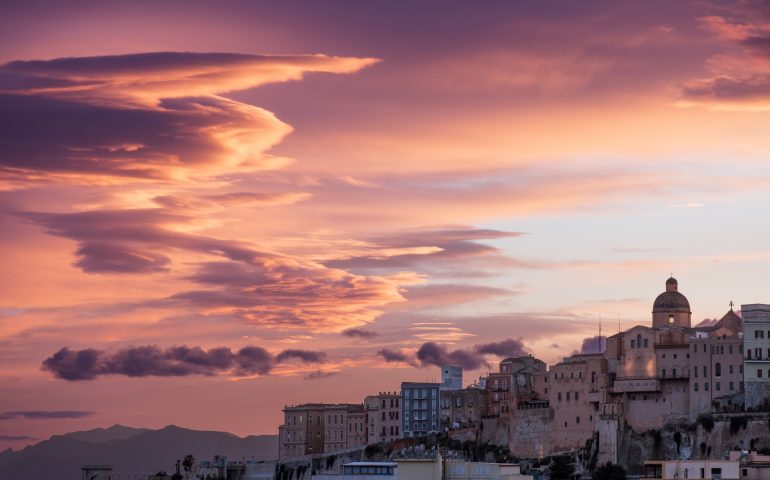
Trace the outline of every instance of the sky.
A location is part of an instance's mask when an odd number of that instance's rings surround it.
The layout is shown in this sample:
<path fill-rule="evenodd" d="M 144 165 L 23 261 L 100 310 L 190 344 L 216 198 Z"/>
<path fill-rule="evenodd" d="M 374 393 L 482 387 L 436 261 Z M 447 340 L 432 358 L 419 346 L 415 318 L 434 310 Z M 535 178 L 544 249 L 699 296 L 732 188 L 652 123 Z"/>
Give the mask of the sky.
<path fill-rule="evenodd" d="M 276 434 L 284 405 L 308 402 L 361 402 L 366 395 L 398 390 L 402 381 L 439 380 L 441 363 L 462 364 L 466 386 L 507 357 L 531 354 L 551 364 L 579 350 L 595 336 L 649 323 L 652 302 L 672 273 L 691 304 L 694 322 L 721 317 L 734 303 L 770 303 L 770 222 L 770 3 L 758 1 L 412 2 L 372 1 L 212 2 L 171 0 L 160 2 L 2 2 L 0 18 L 0 448 L 19 449 L 55 434 L 116 424 L 154 428 L 170 424 L 239 434 Z"/>

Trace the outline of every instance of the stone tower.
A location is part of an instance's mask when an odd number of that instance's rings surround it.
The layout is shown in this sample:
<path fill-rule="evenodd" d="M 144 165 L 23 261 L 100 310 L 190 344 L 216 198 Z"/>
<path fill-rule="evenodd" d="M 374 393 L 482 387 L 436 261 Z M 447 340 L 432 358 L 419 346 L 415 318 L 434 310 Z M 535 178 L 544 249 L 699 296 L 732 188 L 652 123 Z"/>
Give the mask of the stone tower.
<path fill-rule="evenodd" d="M 678 291 L 678 283 L 675 278 L 671 277 L 666 282 L 666 290 L 655 299 L 652 312 L 653 328 L 660 328 L 683 327 L 689 328 L 691 325 L 691 312 L 689 303 L 686 297 Z"/>

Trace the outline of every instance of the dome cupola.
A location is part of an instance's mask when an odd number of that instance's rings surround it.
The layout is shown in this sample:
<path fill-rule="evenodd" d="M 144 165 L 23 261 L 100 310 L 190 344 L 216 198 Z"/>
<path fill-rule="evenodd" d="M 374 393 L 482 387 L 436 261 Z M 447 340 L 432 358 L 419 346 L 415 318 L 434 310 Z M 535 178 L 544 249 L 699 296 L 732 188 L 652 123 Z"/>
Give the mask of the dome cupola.
<path fill-rule="evenodd" d="M 691 311 L 689 302 L 685 296 L 678 291 L 678 283 L 675 278 L 671 277 L 666 281 L 665 287 L 665 291 L 656 297 L 653 306 L 653 327 L 660 328 L 675 327 L 690 327 L 691 323 Z"/>

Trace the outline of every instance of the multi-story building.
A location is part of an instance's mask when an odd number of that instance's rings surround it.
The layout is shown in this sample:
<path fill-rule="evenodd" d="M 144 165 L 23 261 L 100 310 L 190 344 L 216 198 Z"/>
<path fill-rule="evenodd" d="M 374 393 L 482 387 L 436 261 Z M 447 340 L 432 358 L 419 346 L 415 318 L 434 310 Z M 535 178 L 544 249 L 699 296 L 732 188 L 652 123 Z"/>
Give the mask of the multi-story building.
<path fill-rule="evenodd" d="M 346 448 L 348 449 L 361 447 L 367 445 L 366 424 L 366 413 L 363 405 L 350 405 L 347 410 L 346 423 Z"/>
<path fill-rule="evenodd" d="M 487 415 L 487 391 L 478 387 L 478 385 L 474 385 L 462 390 L 442 391 L 440 393 L 441 428 L 462 428 L 477 425 L 480 423 L 482 415 Z"/>
<path fill-rule="evenodd" d="M 713 327 L 698 327 L 689 339 L 689 413 L 691 417 L 703 413 L 735 409 L 743 404 L 744 380 L 742 320 L 731 308 Z"/>
<path fill-rule="evenodd" d="M 325 425 L 324 448 L 324 453 L 330 453 L 347 449 L 347 428 L 348 404 L 338 404 L 336 405 L 328 405 L 325 410 Z"/>
<path fill-rule="evenodd" d="M 364 402 L 366 414 L 366 428 L 367 444 L 385 443 L 389 443 L 401 438 L 401 394 L 397 392 L 380 392 L 379 394 L 366 397 Z"/>
<path fill-rule="evenodd" d="M 599 406 L 603 401 L 604 380 L 607 370 L 607 362 L 601 353 L 596 354 L 577 354 L 566 358 L 561 362 L 551 367 L 549 371 L 549 403 L 554 410 L 553 421 L 554 427 L 551 442 L 558 448 L 567 448 L 584 443 L 586 439 L 590 438 L 595 428 L 596 417 L 599 411 Z"/>
<path fill-rule="evenodd" d="M 485 380 L 487 395 L 487 410 L 489 415 L 508 415 L 521 404 L 536 399 L 544 398 L 536 390 L 536 376 L 545 373 L 548 366 L 542 361 L 530 355 L 521 357 L 507 358 L 499 363 L 499 371 L 490 373 Z"/>
<path fill-rule="evenodd" d="M 356 446 L 365 445 L 364 409 L 361 404 L 330 404 L 312 403 L 293 406 L 285 406 L 284 411 L 284 423 L 279 428 L 279 459 L 284 459 L 309 455 L 339 451 L 349 448 L 349 444 Z M 348 428 L 352 434 L 350 440 L 348 436 Z"/>
<path fill-rule="evenodd" d="M 439 392 L 441 383 L 434 383 L 403 382 L 401 386 L 402 422 L 402 438 L 411 438 L 423 436 L 439 431 Z"/>
<path fill-rule="evenodd" d="M 283 459 L 324 452 L 324 411 L 326 404 L 304 404 L 295 406 L 285 406 L 284 411 L 284 423 L 279 428 L 279 458 Z"/>
<path fill-rule="evenodd" d="M 745 403 L 746 407 L 755 408 L 767 403 L 770 398 L 770 305 L 764 304 L 748 304 L 741 307 L 743 321 L 744 361 Z"/>

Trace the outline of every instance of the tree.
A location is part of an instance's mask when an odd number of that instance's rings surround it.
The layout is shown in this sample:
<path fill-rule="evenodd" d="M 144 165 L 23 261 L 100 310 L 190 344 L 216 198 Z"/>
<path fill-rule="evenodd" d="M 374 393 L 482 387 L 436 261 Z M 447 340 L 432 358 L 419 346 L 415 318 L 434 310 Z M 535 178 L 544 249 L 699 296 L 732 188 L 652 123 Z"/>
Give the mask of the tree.
<path fill-rule="evenodd" d="M 626 480 L 626 470 L 622 466 L 617 464 L 613 464 L 608 462 L 595 470 L 592 476 L 592 480 Z"/>
<path fill-rule="evenodd" d="M 192 471 L 193 466 L 195 462 L 194 456 L 191 454 L 187 454 L 184 458 L 182 462 L 182 465 L 186 474 L 186 478 L 189 478 L 189 476 Z"/>
<path fill-rule="evenodd" d="M 567 456 L 557 456 L 552 459 L 549 469 L 551 480 L 568 480 L 570 476 L 574 473 L 575 468 L 573 463 L 570 462 L 570 458 Z"/>

